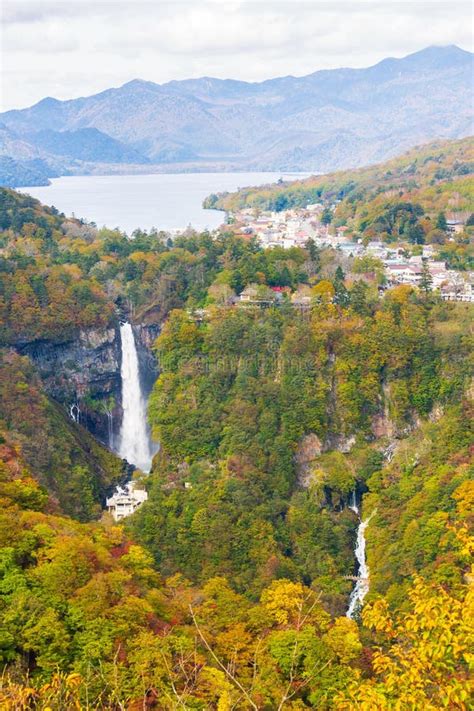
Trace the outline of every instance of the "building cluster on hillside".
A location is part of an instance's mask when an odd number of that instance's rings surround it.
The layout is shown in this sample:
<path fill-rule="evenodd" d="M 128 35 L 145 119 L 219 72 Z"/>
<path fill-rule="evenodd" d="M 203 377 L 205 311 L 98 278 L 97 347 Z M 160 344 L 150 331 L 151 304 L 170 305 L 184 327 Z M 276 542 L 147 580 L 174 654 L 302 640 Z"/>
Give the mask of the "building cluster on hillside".
<path fill-rule="evenodd" d="M 423 255 L 382 260 L 388 285 L 408 284 L 414 286 L 420 286 L 426 269 L 429 274 L 431 281 L 431 288 L 439 291 L 445 300 L 474 301 L 474 292 L 472 284 L 472 274 L 463 275 L 461 272 L 447 268 L 445 262 L 434 259 L 431 255 Z"/>
<path fill-rule="evenodd" d="M 264 247 L 281 247 L 285 248 L 302 247 L 312 238 L 318 246 L 344 244 L 347 240 L 345 236 L 346 227 L 340 227 L 335 230 L 330 230 L 328 225 L 321 222 L 321 217 L 324 210 L 323 204 L 317 203 L 304 208 L 297 208 L 289 209 L 279 212 L 264 212 L 256 217 L 252 209 L 245 209 L 239 212 L 236 216 L 237 221 L 241 224 L 240 230 L 242 234 L 256 237 L 260 244 Z"/>
<path fill-rule="evenodd" d="M 413 286 L 419 286 L 425 270 L 429 272 L 432 288 L 439 291 L 444 299 L 461 301 L 474 302 L 473 273 L 467 274 L 447 268 L 445 262 L 436 259 L 436 248 L 432 245 L 423 246 L 421 255 L 408 256 L 405 249 L 374 241 L 364 245 L 361 240 L 353 241 L 345 226 L 334 227 L 324 223 L 323 216 L 325 209 L 321 202 L 302 208 L 295 208 L 277 212 L 263 212 L 256 216 L 253 209 L 245 209 L 234 215 L 242 235 L 255 238 L 263 248 L 280 247 L 287 249 L 293 247 L 304 247 L 310 239 L 318 247 L 331 247 L 337 249 L 346 257 L 362 257 L 367 255 L 375 257 L 383 264 L 387 286 L 406 284 Z M 464 220 L 454 217 L 447 221 L 447 231 L 452 234 L 462 231 Z M 241 300 L 245 303 L 253 301 L 244 294 Z"/>

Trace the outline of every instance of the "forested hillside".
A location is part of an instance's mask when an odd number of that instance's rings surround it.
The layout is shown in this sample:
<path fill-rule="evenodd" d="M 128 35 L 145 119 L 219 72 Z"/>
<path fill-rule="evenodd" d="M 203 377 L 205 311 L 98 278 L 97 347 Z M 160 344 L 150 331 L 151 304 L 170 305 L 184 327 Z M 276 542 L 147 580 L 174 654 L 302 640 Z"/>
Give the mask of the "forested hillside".
<path fill-rule="evenodd" d="M 445 302 L 430 288 L 398 287 L 382 292 L 331 248 L 262 249 L 253 241 L 224 230 L 216 235 L 187 233 L 172 240 L 164 233 L 126 235 L 69 219 L 23 195 L 0 191 L 0 307 L 1 311 L 0 410 L 0 654 L 4 668 L 0 689 L 0 706 L 10 711 L 21 709 L 243 709 L 469 709 L 469 666 L 472 662 L 472 392 L 472 303 Z M 40 365 L 45 353 L 79 353 L 77 343 L 100 344 L 124 316 L 141 327 L 151 324 L 161 331 L 153 346 L 160 370 L 149 403 L 149 419 L 160 448 L 147 481 L 148 501 L 121 526 L 100 513 L 106 491 L 126 474 L 122 462 L 72 419 L 60 394 L 71 379 L 83 387 L 77 407 L 95 409 L 104 403 L 90 387 L 105 375 L 99 370 L 105 351 L 100 349 L 91 375 L 87 361 L 57 363 L 53 390 Z M 350 506 L 355 499 L 365 519 L 370 588 L 363 611 L 350 620 L 346 613 L 355 573 L 354 545 L 359 518 Z M 369 217 L 377 199 L 370 186 L 353 204 L 360 220 L 365 199 Z M 438 163 L 438 170 L 454 171 L 458 148 Z M 256 297 L 253 302 L 237 299 L 247 287 Z M 453 172 L 432 190 L 459 180 Z M 307 294 L 305 306 L 293 297 Z"/>
<path fill-rule="evenodd" d="M 343 613 L 351 584 L 343 575 L 350 573 L 354 517 L 347 507 L 354 490 L 365 491 L 372 476 L 383 467 L 385 447 L 415 426 L 418 417 L 427 418 L 434 409 L 459 401 L 468 382 L 470 345 L 463 335 L 471 314 L 469 305 L 428 305 L 404 287 L 389 292 L 381 304 L 362 302 L 343 308 L 321 303 L 309 314 L 295 314 L 292 308 L 252 312 L 236 309 L 215 309 L 202 324 L 193 323 L 185 312 L 173 311 L 156 344 L 162 371 L 150 400 L 150 419 L 162 449 L 152 482 L 151 500 L 132 522 L 134 533 L 153 551 L 161 569 L 168 574 L 181 572 L 199 582 L 224 571 L 235 587 L 255 597 L 272 577 L 289 577 L 316 585 L 333 609 Z M 449 341 L 437 335 L 450 331 Z"/>
<path fill-rule="evenodd" d="M 422 577 L 410 578 L 421 566 L 410 559 L 411 536 L 396 553 L 398 559 L 407 554 L 403 600 L 389 609 L 387 599 L 374 594 L 363 615 L 364 627 L 345 617 L 331 617 L 323 607 L 318 589 L 287 578 L 272 580 L 255 603 L 234 592 L 222 576 L 211 578 L 199 589 L 178 574 L 162 581 L 149 554 L 128 539 L 118 526 L 79 523 L 44 512 L 45 498 L 13 449 L 2 446 L 2 630 L 2 656 L 9 669 L 2 679 L 2 706 L 7 709 L 54 708 L 141 708 L 145 700 L 153 708 L 311 708 L 334 709 L 376 708 L 469 708 L 468 662 L 472 643 L 469 624 L 472 607 L 463 576 L 469 577 L 469 517 L 472 513 L 472 483 L 459 471 L 466 468 L 466 424 L 455 411 L 436 425 L 450 438 L 449 469 L 459 468 L 442 498 L 422 525 L 417 524 L 418 511 L 415 505 L 408 515 L 392 504 L 391 525 L 407 515 L 424 535 Z M 385 499 L 392 499 L 408 474 L 393 466 L 389 472 L 383 469 L 377 478 L 385 478 Z M 446 463 L 438 463 L 438 480 L 444 486 Z M 425 473 L 425 490 L 433 503 L 435 493 Z M 384 566 L 396 572 L 393 555 L 389 555 Z M 406 453 L 416 451 L 408 439 Z M 460 432 L 453 443 L 452 432 Z"/>
<path fill-rule="evenodd" d="M 419 203 L 427 203 L 431 209 L 445 210 L 450 207 L 461 210 L 466 209 L 466 201 L 472 201 L 472 181 L 470 177 L 474 171 L 474 139 L 470 137 L 456 141 L 438 141 L 415 148 L 402 155 L 383 163 L 354 170 L 341 171 L 287 183 L 283 182 L 261 188 L 244 188 L 233 194 L 224 194 L 208 199 L 206 206 L 232 211 L 245 207 L 261 209 L 282 210 L 293 207 L 302 207 L 319 201 L 330 202 L 338 201 L 335 218 L 341 225 L 353 220 L 356 224 L 384 202 L 412 200 Z M 458 201 L 449 203 L 454 197 Z"/>
<path fill-rule="evenodd" d="M 84 428 L 73 425 L 60 406 L 48 398 L 28 358 L 5 350 L 0 350 L 0 387 L 2 440 L 20 451 L 23 459 L 33 472 L 38 481 L 49 494 L 50 511 L 62 511 L 83 521 L 99 516 L 104 493 L 123 477 L 123 465 L 115 456 L 102 447 Z"/>

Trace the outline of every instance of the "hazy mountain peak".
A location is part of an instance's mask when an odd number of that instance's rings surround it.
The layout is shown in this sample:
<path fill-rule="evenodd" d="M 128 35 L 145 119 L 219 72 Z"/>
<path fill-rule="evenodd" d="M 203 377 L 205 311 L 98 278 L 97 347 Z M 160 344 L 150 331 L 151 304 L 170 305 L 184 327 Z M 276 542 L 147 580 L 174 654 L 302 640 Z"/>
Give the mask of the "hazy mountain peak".
<path fill-rule="evenodd" d="M 160 85 L 152 81 L 136 78 L 123 84 L 119 89 L 134 89 L 138 88 L 159 89 Z"/>
<path fill-rule="evenodd" d="M 52 97 L 49 96 L 44 98 L 37 103 L 36 106 L 40 106 L 43 108 L 51 107 L 60 105 L 62 102 L 56 98 Z"/>
<path fill-rule="evenodd" d="M 447 57 L 472 59 L 473 55 L 470 51 L 462 49 L 462 48 L 454 44 L 450 44 L 448 45 L 431 45 L 408 55 L 404 58 L 423 57 L 431 57 L 435 56 L 442 57 Z"/>
<path fill-rule="evenodd" d="M 446 69 L 455 66 L 459 67 L 473 62 L 473 54 L 454 45 L 447 46 L 431 46 L 401 58 L 387 58 L 376 64 L 371 69 L 376 70 L 383 68 L 390 67 L 402 71 L 412 71 Z"/>

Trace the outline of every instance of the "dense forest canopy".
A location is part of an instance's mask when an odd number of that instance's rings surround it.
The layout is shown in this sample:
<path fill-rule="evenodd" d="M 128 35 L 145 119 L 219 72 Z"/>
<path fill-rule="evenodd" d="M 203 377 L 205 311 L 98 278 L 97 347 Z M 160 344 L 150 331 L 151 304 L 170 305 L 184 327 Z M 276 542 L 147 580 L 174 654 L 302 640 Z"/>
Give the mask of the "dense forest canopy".
<path fill-rule="evenodd" d="M 1 707 L 8 709 L 294 709 L 469 709 L 469 666 L 472 662 L 472 465 L 472 304 L 443 302 L 433 290 L 401 286 L 379 292 L 377 281 L 364 279 L 367 267 L 332 250 L 314 247 L 266 250 L 226 228 L 216 235 L 189 232 L 172 240 L 164 233 L 127 235 L 70 219 L 24 195 L 0 190 L 0 403 L 0 654 L 4 670 L 0 690 Z M 121 526 L 99 512 L 105 490 L 123 475 L 122 463 L 66 415 L 64 404 L 53 399 L 23 349 L 40 341 L 59 346 L 83 333 L 113 328 L 124 314 L 135 323 L 159 323 L 162 330 L 153 347 L 160 369 L 149 403 L 149 421 L 161 446 L 147 481 L 148 501 Z M 358 518 L 349 505 L 354 494 L 370 522 L 366 534 L 371 589 L 355 620 L 345 616 L 354 581 L 354 547 Z M 464 172 L 452 173 L 458 153 L 444 149 L 436 170 L 450 172 L 431 188 L 470 180 Z M 379 198 L 368 189 L 352 203 L 358 220 L 365 200 L 369 222 Z M 257 299 L 248 306 L 236 299 L 247 288 Z M 305 308 L 292 299 L 296 293 L 309 296 Z M 417 202 L 426 210 L 429 188 Z M 470 241 L 469 224 L 459 240 Z"/>

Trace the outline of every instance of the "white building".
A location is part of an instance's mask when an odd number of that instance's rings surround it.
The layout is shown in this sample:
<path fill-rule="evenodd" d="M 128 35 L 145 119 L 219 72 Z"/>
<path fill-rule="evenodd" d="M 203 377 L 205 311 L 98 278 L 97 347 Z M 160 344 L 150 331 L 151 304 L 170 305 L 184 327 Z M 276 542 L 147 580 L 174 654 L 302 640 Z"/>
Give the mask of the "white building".
<path fill-rule="evenodd" d="M 460 233 L 464 231 L 464 221 L 461 219 L 457 218 L 447 219 L 447 231 L 451 233 Z"/>
<path fill-rule="evenodd" d="M 352 256 L 354 257 L 361 256 L 365 253 L 365 249 L 362 245 L 352 242 L 345 242 L 337 245 L 337 249 L 347 256 Z"/>
<path fill-rule="evenodd" d="M 385 264 L 385 270 L 387 278 L 390 284 L 404 284 L 417 285 L 421 277 L 422 269 L 416 265 L 398 262 L 400 263 Z"/>
<path fill-rule="evenodd" d="M 472 285 L 466 282 L 461 285 L 452 283 L 441 286 L 440 290 L 443 300 L 452 301 L 459 301 L 463 302 L 474 303 L 474 290 Z"/>
<path fill-rule="evenodd" d="M 147 500 L 148 496 L 147 492 L 143 489 L 136 489 L 136 483 L 132 481 L 127 483 L 124 488 L 117 486 L 116 490 L 112 496 L 106 500 L 106 508 L 112 515 L 115 521 L 119 521 L 133 513 Z"/>

